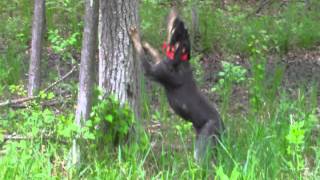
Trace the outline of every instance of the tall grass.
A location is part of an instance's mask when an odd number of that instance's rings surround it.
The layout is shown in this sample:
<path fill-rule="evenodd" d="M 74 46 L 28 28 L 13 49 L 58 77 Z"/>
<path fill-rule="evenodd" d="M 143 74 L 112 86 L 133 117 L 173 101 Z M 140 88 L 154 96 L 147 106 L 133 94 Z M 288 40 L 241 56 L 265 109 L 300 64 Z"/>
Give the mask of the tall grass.
<path fill-rule="evenodd" d="M 176 117 L 168 117 L 161 115 L 161 128 L 152 133 L 141 133 L 137 140 L 126 145 L 121 145 L 114 149 L 108 148 L 109 144 L 103 144 L 105 147 L 103 151 L 89 147 L 84 148 L 88 160 L 70 177 L 75 178 L 128 179 L 197 179 L 201 178 L 236 179 L 315 179 L 320 176 L 319 151 L 319 140 L 315 136 L 315 127 L 319 121 L 315 115 L 315 109 L 314 96 L 316 89 L 308 93 L 301 91 L 296 98 L 289 97 L 284 90 L 272 103 L 265 103 L 260 111 L 250 111 L 245 115 L 235 115 L 227 113 L 223 115 L 226 128 L 225 132 L 217 148 L 217 160 L 215 165 L 204 168 L 199 166 L 193 159 L 193 143 L 194 137 L 191 126 Z M 4 150 L 5 156 L 1 156 L 0 167 L 0 178 L 7 179 L 24 177 L 48 179 L 62 177 L 68 175 L 66 160 L 68 156 L 68 150 L 71 144 L 62 147 L 61 142 L 43 139 L 39 141 L 36 135 L 33 140 L 10 141 L 5 143 Z M 25 120 L 24 132 L 32 132 L 35 123 L 40 122 L 37 120 L 44 113 L 47 119 L 51 119 L 49 124 L 38 125 L 37 129 L 41 130 L 54 124 L 58 121 L 64 121 L 59 117 L 54 117 L 52 113 L 41 111 L 32 115 Z M 2 119 L 1 123 L 11 121 L 14 119 Z M 10 118 L 17 118 L 16 115 Z M 22 122 L 19 119 L 16 123 Z M 61 139 L 61 135 L 56 138 Z"/>

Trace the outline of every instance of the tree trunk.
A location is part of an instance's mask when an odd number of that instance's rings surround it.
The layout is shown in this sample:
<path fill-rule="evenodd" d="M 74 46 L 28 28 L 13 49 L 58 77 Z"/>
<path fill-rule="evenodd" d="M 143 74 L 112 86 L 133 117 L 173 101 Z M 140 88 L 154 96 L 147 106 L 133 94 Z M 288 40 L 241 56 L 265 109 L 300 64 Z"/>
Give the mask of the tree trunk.
<path fill-rule="evenodd" d="M 201 44 L 201 37 L 199 23 L 198 8 L 196 4 L 193 4 L 192 7 L 191 11 L 192 21 L 192 48 L 195 52 L 199 53 L 198 52 L 202 51 Z"/>
<path fill-rule="evenodd" d="M 310 4 L 310 0 L 305 0 L 305 9 L 310 10 L 311 8 Z"/>
<path fill-rule="evenodd" d="M 79 86 L 77 106 L 76 114 L 75 119 L 77 125 L 81 128 L 82 121 L 88 119 L 91 109 L 92 90 L 93 84 L 93 64 L 95 59 L 95 55 L 97 48 L 97 34 L 99 6 L 99 0 L 86 0 L 85 3 L 84 29 L 83 33 L 83 37 L 81 55 L 81 59 L 79 81 Z M 73 142 L 72 155 L 72 163 L 75 164 L 80 161 L 80 150 L 77 144 L 75 139 Z"/>
<path fill-rule="evenodd" d="M 100 0 L 99 36 L 99 86 L 104 90 L 107 95 L 111 94 L 117 97 L 122 104 L 128 102 L 139 117 L 139 94 L 140 82 L 138 77 L 140 76 L 140 66 L 139 61 L 135 59 L 132 46 L 128 32 L 130 26 L 139 24 L 138 17 L 138 0 L 132 0 L 128 1 L 126 0 Z"/>
<path fill-rule="evenodd" d="M 35 0 L 34 3 L 34 12 L 32 30 L 31 54 L 30 58 L 29 73 L 28 91 L 28 95 L 29 97 L 37 95 L 40 87 L 40 64 L 42 45 L 42 41 L 44 32 L 45 16 L 45 0 Z"/>

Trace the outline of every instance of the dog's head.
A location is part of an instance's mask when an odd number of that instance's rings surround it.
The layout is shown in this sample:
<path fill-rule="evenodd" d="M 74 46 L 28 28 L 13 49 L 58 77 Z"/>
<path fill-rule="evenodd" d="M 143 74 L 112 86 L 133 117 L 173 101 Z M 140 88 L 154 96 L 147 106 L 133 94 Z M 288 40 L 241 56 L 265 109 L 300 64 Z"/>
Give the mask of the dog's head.
<path fill-rule="evenodd" d="M 179 63 L 181 61 L 188 61 L 190 57 L 190 43 L 188 31 L 184 23 L 178 16 L 177 10 L 173 8 L 170 13 L 168 17 L 168 28 L 167 43 L 165 43 L 163 47 L 165 51 L 167 58 L 177 63 L 173 64 Z"/>
<path fill-rule="evenodd" d="M 181 19 L 177 17 L 174 21 L 173 24 L 172 28 L 170 32 L 171 36 L 171 38 L 169 42 L 169 45 L 174 47 L 175 51 L 175 60 L 180 60 L 185 61 L 189 60 L 190 56 L 190 43 L 188 31 L 184 23 Z"/>

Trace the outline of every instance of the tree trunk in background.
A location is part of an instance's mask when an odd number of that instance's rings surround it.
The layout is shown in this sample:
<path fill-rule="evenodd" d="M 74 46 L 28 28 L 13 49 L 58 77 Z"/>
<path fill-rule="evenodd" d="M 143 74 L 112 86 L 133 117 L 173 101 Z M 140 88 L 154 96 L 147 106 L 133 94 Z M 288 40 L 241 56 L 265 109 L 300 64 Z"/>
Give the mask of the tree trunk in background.
<path fill-rule="evenodd" d="M 195 52 L 199 52 L 202 51 L 201 44 L 201 36 L 199 24 L 198 8 L 196 4 L 193 4 L 192 7 L 191 11 L 192 19 L 192 40 L 192 48 Z"/>
<path fill-rule="evenodd" d="M 310 0 L 305 0 L 305 8 L 308 10 L 310 10 L 311 6 L 310 5 Z"/>
<path fill-rule="evenodd" d="M 138 13 L 138 0 L 100 0 L 99 36 L 99 86 L 104 90 L 107 95 L 114 94 L 122 104 L 128 101 L 138 117 L 139 115 L 139 100 L 140 92 L 139 94 L 140 83 L 139 79 L 140 71 L 140 65 L 139 60 L 135 59 L 133 50 L 128 31 L 129 27 L 133 25 L 139 26 Z"/>
<path fill-rule="evenodd" d="M 83 33 L 83 37 L 81 55 L 81 59 L 79 81 L 79 86 L 77 106 L 76 114 L 75 119 L 77 125 L 81 128 L 82 121 L 88 119 L 91 109 L 92 90 L 93 84 L 93 64 L 95 59 L 95 55 L 97 48 L 97 36 L 98 22 L 99 4 L 99 0 L 86 0 L 85 3 L 84 29 Z M 80 161 L 80 151 L 79 147 L 76 143 L 76 140 L 73 141 L 72 156 L 72 164 L 75 164 Z"/>
<path fill-rule="evenodd" d="M 29 97 L 37 95 L 40 87 L 40 65 L 42 46 L 42 41 L 44 32 L 45 20 L 45 0 L 35 0 L 34 3 L 34 13 L 33 18 L 32 33 L 31 52 L 29 70 L 28 94 Z"/>

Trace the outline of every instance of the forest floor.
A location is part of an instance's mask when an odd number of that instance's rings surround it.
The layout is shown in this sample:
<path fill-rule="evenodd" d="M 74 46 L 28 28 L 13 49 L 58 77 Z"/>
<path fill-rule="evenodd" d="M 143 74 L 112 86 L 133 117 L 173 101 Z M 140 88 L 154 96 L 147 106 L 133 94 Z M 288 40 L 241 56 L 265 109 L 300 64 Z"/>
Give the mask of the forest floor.
<path fill-rule="evenodd" d="M 308 50 L 300 49 L 289 51 L 286 55 L 280 56 L 276 54 L 270 54 L 267 59 L 266 70 L 266 76 L 271 77 L 277 67 L 283 67 L 283 72 L 281 88 L 294 98 L 298 97 L 299 90 L 303 89 L 306 91 L 306 95 L 310 95 L 312 86 L 316 85 L 320 88 L 320 46 L 318 46 Z M 223 53 L 213 52 L 212 53 L 204 55 L 200 62 L 204 72 L 202 82 L 199 83 L 201 91 L 210 99 L 210 101 L 215 103 L 218 110 L 222 102 L 222 100 L 217 93 L 211 91 L 212 87 L 217 83 L 219 79 L 218 74 L 222 69 L 221 61 L 228 56 L 235 64 L 246 68 L 250 74 L 250 61 L 247 57 L 243 57 L 236 55 L 223 55 Z M 181 141 L 179 139 L 167 141 L 163 141 L 164 137 L 177 137 L 173 134 L 177 133 L 172 131 L 177 124 L 184 123 L 184 121 L 171 121 L 172 119 L 178 119 L 171 109 L 167 115 L 171 120 L 169 121 L 165 121 L 156 117 L 147 121 L 146 129 L 151 134 L 154 150 L 160 152 L 165 147 L 173 150 L 177 152 L 183 151 L 183 149 L 187 147 L 191 151 L 194 135 L 191 131 L 185 141 L 186 145 L 182 145 L 177 141 Z M 234 85 L 228 108 L 228 114 L 235 116 L 240 114 L 245 116 L 249 111 L 249 95 L 248 88 L 240 85 Z M 158 110 L 160 106 L 159 97 L 155 95 L 152 99 L 154 110 Z M 314 133 L 320 134 L 320 124 L 315 129 Z M 320 103 L 318 102 L 317 114 L 320 118 Z M 320 102 L 320 94 L 318 90 L 317 99 Z"/>
<path fill-rule="evenodd" d="M 311 88 L 314 85 L 320 86 L 320 46 L 309 49 L 297 49 L 289 51 L 286 55 L 280 56 L 276 54 L 270 54 L 267 58 L 267 63 L 266 68 L 267 76 L 271 76 L 277 67 L 282 67 L 283 71 L 282 82 L 281 86 L 294 97 L 298 93 L 297 90 L 303 86 L 307 93 Z M 217 83 L 219 79 L 218 74 L 222 69 L 221 61 L 224 59 L 232 59 L 235 64 L 246 68 L 250 74 L 250 61 L 247 57 L 243 57 L 239 55 L 226 55 L 218 51 L 216 51 L 204 55 L 200 62 L 204 72 L 203 73 L 202 81 L 200 87 L 201 91 L 204 92 L 209 99 L 219 105 L 220 100 L 217 94 L 211 91 L 212 86 Z M 231 114 L 239 114 L 237 113 L 246 114 L 248 107 L 248 99 L 249 94 L 247 89 L 239 85 L 235 85 L 232 92 L 229 109 Z M 60 77 L 67 73 L 73 67 L 70 65 L 66 65 L 64 61 L 59 60 L 59 56 L 55 54 L 48 48 L 48 62 L 47 67 L 42 69 L 54 68 L 51 72 L 58 72 L 58 76 Z M 78 76 L 78 70 L 68 79 L 76 83 Z M 152 106 L 158 106 L 158 100 L 154 100 L 158 97 L 151 97 L 152 101 L 156 103 Z M 50 74 L 43 72 L 45 80 L 49 78 Z M 79 54 L 74 54 L 75 60 L 80 59 Z M 320 118 L 320 103 L 318 103 L 318 113 Z M 320 102 L 320 94 L 318 91 L 318 102 Z M 58 88 L 59 92 L 64 89 Z M 61 95 L 61 92 L 56 93 Z"/>
<path fill-rule="evenodd" d="M 282 82 L 281 86 L 289 92 L 293 97 L 296 95 L 298 88 L 304 87 L 306 91 L 310 90 L 313 85 L 320 87 L 320 45 L 311 49 L 306 50 L 302 49 L 298 49 L 289 51 L 286 55 L 281 56 L 272 54 L 268 56 L 267 61 L 266 70 L 268 78 L 274 73 L 275 69 L 279 66 L 283 68 L 283 73 Z M 204 69 L 204 83 L 201 88 L 210 98 L 213 102 L 220 102 L 219 97 L 210 91 L 214 83 L 217 83 L 219 78 L 216 74 L 222 69 L 221 64 L 221 60 L 226 58 L 221 53 L 217 53 L 213 52 L 213 53 L 207 55 L 203 58 L 201 62 Z M 230 107 L 232 112 L 236 113 L 241 112 L 245 112 L 248 106 L 248 91 L 240 86 L 235 86 L 232 93 Z M 235 55 L 231 57 L 233 57 L 234 61 L 232 61 L 236 64 L 246 68 L 250 74 L 250 62 L 248 58 Z M 320 104 L 318 104 L 318 113 L 320 118 Z M 318 102 L 320 102 L 320 94 L 318 91 Z"/>

